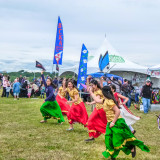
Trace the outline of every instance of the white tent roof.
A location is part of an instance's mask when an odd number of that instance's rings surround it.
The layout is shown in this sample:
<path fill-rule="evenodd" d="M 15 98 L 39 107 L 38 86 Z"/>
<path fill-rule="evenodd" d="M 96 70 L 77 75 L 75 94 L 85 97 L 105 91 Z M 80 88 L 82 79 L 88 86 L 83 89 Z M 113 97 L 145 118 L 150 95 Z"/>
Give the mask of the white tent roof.
<path fill-rule="evenodd" d="M 89 61 L 87 66 L 88 68 L 87 72 L 88 74 L 92 73 L 99 72 L 98 62 L 99 60 L 100 54 L 104 55 L 108 50 L 109 55 L 117 56 L 121 56 L 122 57 L 112 46 L 107 40 L 106 37 L 103 43 L 99 49 L 97 50 L 93 56 L 95 57 Z M 145 73 L 146 75 L 148 68 L 132 62 L 127 59 L 123 57 L 123 58 L 125 61 L 125 63 L 116 63 L 110 62 L 110 71 L 130 71 L 134 72 Z M 60 74 L 66 71 L 70 71 L 74 72 L 78 74 L 78 72 L 79 64 L 77 64 L 72 67 L 68 68 L 61 68 L 60 70 Z"/>
<path fill-rule="evenodd" d="M 159 70 L 160 70 L 160 64 L 149 68 L 149 70 L 156 70 L 154 71 Z"/>
<path fill-rule="evenodd" d="M 142 66 L 138 64 L 134 63 L 123 57 L 117 52 L 107 40 L 106 37 L 102 45 L 96 52 L 95 56 L 92 60 L 88 62 L 88 73 L 92 73 L 97 72 L 99 71 L 98 66 L 98 61 L 101 53 L 103 56 L 107 50 L 109 54 L 110 55 L 117 56 L 121 56 L 125 61 L 125 63 L 116 63 L 110 62 L 110 66 L 111 70 L 109 71 L 130 71 L 134 72 L 147 73 L 147 67 Z"/>

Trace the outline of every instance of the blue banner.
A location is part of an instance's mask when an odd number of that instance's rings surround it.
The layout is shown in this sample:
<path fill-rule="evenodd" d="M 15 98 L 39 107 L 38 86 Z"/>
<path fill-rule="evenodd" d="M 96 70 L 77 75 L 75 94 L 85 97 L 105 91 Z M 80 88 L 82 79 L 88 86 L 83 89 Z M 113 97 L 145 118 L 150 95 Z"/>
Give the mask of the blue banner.
<path fill-rule="evenodd" d="M 109 57 L 108 50 L 103 57 L 102 54 L 100 55 L 99 62 L 99 68 L 102 73 L 103 71 L 108 64 L 109 66 Z"/>
<path fill-rule="evenodd" d="M 56 39 L 55 46 L 54 57 L 53 64 L 63 65 L 62 64 L 63 50 L 63 27 L 61 22 L 60 17 L 58 17 L 58 21 L 57 30 Z"/>
<path fill-rule="evenodd" d="M 87 67 L 88 55 L 88 51 L 84 44 L 82 45 L 81 56 L 79 66 L 78 78 L 77 83 L 77 88 L 80 90 L 84 87 L 80 84 L 85 84 L 86 83 L 87 73 Z"/>

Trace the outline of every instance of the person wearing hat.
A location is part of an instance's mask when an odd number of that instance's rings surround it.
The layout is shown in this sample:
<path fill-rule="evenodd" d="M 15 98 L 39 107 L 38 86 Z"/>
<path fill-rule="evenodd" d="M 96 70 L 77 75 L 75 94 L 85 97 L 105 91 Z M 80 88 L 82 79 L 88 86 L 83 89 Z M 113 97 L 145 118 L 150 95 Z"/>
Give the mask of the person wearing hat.
<path fill-rule="evenodd" d="M 140 98 L 143 97 L 143 101 L 144 113 L 146 113 L 147 115 L 150 106 L 150 102 L 152 91 L 151 82 L 149 78 L 148 80 L 147 78 L 146 83 L 143 87 L 141 91 Z"/>

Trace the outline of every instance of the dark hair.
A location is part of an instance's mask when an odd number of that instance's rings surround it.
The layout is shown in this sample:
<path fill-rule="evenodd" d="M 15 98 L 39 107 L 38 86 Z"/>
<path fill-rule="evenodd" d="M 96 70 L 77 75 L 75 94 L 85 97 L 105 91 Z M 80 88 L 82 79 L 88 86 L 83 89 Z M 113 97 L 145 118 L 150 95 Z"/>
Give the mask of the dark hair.
<path fill-rule="evenodd" d="M 66 89 L 68 84 L 67 81 L 67 80 L 66 80 L 65 85 Z M 63 83 L 64 79 L 62 81 L 62 86 L 63 88 Z"/>
<path fill-rule="evenodd" d="M 89 82 L 97 86 L 97 88 L 101 89 L 100 85 L 97 80 L 93 80 L 95 79 L 91 80 L 91 82 Z"/>
<path fill-rule="evenodd" d="M 68 80 L 67 85 L 68 87 L 68 83 L 72 83 L 74 89 L 75 87 L 78 91 L 78 89 L 75 85 L 75 84 L 73 80 Z"/>
<path fill-rule="evenodd" d="M 49 85 L 56 89 L 57 87 L 53 82 L 51 78 L 50 77 L 46 78 L 49 79 L 51 81 L 51 85 Z"/>
<path fill-rule="evenodd" d="M 114 90 L 115 93 L 116 91 L 116 87 L 113 83 L 110 87 Z"/>
<path fill-rule="evenodd" d="M 125 79 L 124 78 L 124 82 L 127 82 L 129 80 Z"/>
<path fill-rule="evenodd" d="M 105 86 L 102 88 L 102 92 L 104 96 L 108 99 L 109 99 L 113 100 L 115 104 L 116 104 L 119 109 L 120 109 L 120 108 L 117 101 L 116 101 L 112 92 L 110 86 Z"/>

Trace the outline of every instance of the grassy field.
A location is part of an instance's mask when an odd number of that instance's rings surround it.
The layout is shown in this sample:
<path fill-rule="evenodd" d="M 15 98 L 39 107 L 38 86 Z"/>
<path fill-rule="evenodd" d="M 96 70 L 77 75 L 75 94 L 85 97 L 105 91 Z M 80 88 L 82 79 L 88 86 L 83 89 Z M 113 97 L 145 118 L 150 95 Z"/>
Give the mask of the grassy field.
<path fill-rule="evenodd" d="M 62 125 L 57 124 L 56 120 L 51 119 L 45 124 L 40 124 L 39 122 L 42 118 L 41 114 L 39 109 L 42 103 L 42 99 L 22 99 L 15 101 L 11 98 L 0 98 L 0 160 L 104 160 L 104 159 L 101 153 L 105 150 L 104 135 L 102 135 L 97 139 L 93 142 L 85 144 L 84 139 L 88 138 L 88 136 L 86 128 L 79 124 L 74 125 L 75 130 L 71 132 L 67 132 L 68 124 L 66 116 L 65 118 L 66 122 Z M 133 127 L 137 130 L 136 134 L 137 138 L 145 142 L 145 144 L 149 146 L 151 151 L 150 153 L 146 153 L 141 151 L 137 148 L 137 153 L 136 160 L 160 160 L 160 132 L 157 128 L 156 116 L 153 114 L 157 112 L 151 112 L 147 115 L 145 115 L 139 111 L 138 111 L 133 108 L 132 111 L 137 115 L 142 117 L 140 121 L 136 123 Z M 121 160 L 125 160 L 132 159 L 131 155 L 127 156 L 122 152 L 121 152 L 117 159 Z M 90 108 L 91 107 L 87 106 L 88 113 L 90 114 Z"/>

